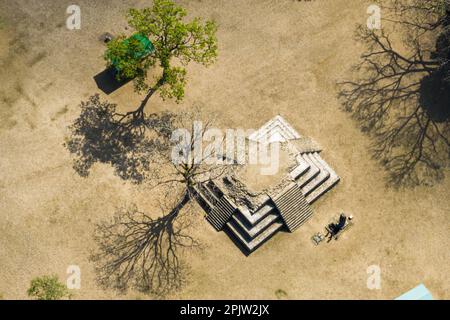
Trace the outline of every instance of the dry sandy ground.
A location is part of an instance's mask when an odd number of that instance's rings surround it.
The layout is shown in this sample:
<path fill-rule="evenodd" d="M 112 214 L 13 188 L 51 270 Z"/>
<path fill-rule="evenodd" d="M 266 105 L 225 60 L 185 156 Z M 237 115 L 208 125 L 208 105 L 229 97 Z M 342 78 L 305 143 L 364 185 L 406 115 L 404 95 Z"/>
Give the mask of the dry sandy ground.
<path fill-rule="evenodd" d="M 440 299 L 450 299 L 450 215 L 449 178 L 434 187 L 396 191 L 384 186 L 384 172 L 368 153 L 369 139 L 362 135 L 348 115 L 341 111 L 336 97 L 335 82 L 342 79 L 350 66 L 358 60 L 359 50 L 351 38 L 356 23 L 365 23 L 367 2 L 359 0 L 315 0 L 310 2 L 289 0 L 198 0 L 180 1 L 195 15 L 216 19 L 219 24 L 220 53 L 218 63 L 207 69 L 194 65 L 189 68 L 189 82 L 186 99 L 179 105 L 154 98 L 149 108 L 156 111 L 189 109 L 195 105 L 222 115 L 220 126 L 228 128 L 257 128 L 276 114 L 281 114 L 302 134 L 311 136 L 324 147 L 324 157 L 342 178 L 341 184 L 314 206 L 316 216 L 294 234 L 278 234 L 250 257 L 244 257 L 224 233 L 217 233 L 199 216 L 196 233 L 206 247 L 204 251 L 190 255 L 189 262 L 192 268 L 189 285 L 171 298 L 276 298 L 276 291 L 282 289 L 289 299 L 392 299 L 422 282 Z M 68 126 L 79 114 L 79 102 L 98 91 L 92 77 L 103 69 L 103 45 L 97 38 L 103 32 L 123 33 L 125 25 L 123 14 L 128 7 L 146 5 L 149 1 L 78 1 L 82 11 L 82 30 L 69 32 L 65 27 L 67 1 L 50 1 L 0 0 L 0 15 L 4 21 L 0 36 L 0 147 L 0 294 L 7 299 L 24 299 L 30 280 L 35 276 L 54 273 L 65 279 L 67 265 L 80 265 L 82 273 L 82 288 L 75 292 L 75 299 L 116 298 L 148 298 L 142 294 L 130 291 L 126 296 L 102 290 L 95 284 L 93 267 L 88 258 L 93 247 L 92 235 L 94 223 L 110 217 L 117 206 L 135 203 L 143 210 L 152 211 L 152 194 L 143 187 L 136 187 L 122 181 L 106 166 L 96 165 L 88 178 L 79 178 L 72 168 L 71 157 L 63 146 Z M 309 237 L 341 210 L 351 213 L 356 217 L 356 225 L 337 242 L 314 247 Z M 140 100 L 130 85 L 110 95 L 108 99 L 130 109 Z M 374 264 L 381 266 L 382 290 L 367 290 L 367 267 Z"/>

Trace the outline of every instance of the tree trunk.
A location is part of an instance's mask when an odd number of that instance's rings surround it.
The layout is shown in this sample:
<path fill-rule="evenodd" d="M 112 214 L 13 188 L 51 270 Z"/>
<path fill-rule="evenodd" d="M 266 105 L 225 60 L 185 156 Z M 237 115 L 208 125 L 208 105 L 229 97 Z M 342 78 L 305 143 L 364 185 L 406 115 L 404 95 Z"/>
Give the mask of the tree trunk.
<path fill-rule="evenodd" d="M 180 212 L 184 207 L 192 198 L 193 191 L 191 188 L 187 188 L 183 194 L 182 198 L 180 200 L 176 205 L 170 212 L 167 216 L 172 218 L 170 219 L 173 223 L 173 220 L 177 217 Z"/>

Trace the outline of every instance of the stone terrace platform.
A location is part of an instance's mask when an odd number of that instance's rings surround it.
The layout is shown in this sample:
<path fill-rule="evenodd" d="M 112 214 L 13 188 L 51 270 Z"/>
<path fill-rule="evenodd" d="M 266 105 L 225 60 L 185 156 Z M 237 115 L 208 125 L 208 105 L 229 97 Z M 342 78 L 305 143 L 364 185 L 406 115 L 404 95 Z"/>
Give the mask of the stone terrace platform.
<path fill-rule="evenodd" d="M 314 140 L 302 136 L 280 116 L 276 116 L 247 138 L 258 142 L 263 141 L 267 143 L 281 143 L 290 153 L 293 158 L 293 165 L 289 166 L 280 165 L 285 171 L 282 179 L 277 178 L 272 187 L 259 191 L 249 190 L 245 182 L 240 180 L 241 176 L 225 177 L 213 181 L 211 180 L 196 186 L 197 200 L 207 212 L 206 220 L 218 231 L 225 231 L 246 255 L 251 253 L 282 229 L 292 233 L 299 228 L 313 216 L 312 204 L 336 185 L 340 179 L 334 171 L 321 157 L 321 148 Z M 244 180 L 249 179 L 247 171 L 247 176 Z"/>

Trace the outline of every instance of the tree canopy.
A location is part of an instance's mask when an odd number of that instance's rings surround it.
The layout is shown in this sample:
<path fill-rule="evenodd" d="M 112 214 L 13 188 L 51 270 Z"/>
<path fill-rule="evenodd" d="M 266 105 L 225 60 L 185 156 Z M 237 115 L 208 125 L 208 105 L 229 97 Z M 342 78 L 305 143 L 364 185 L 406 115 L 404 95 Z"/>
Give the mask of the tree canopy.
<path fill-rule="evenodd" d="M 59 281 L 57 276 L 53 275 L 54 276 L 45 276 L 39 277 L 32 279 L 30 286 L 27 292 L 29 297 L 35 298 L 39 300 L 59 300 L 70 296 L 69 292 L 67 288 L 64 284 Z"/>
<path fill-rule="evenodd" d="M 132 51 L 142 50 L 141 45 L 136 41 L 124 42 L 126 36 L 120 36 L 108 43 L 105 58 L 110 66 L 115 61 L 119 61 L 120 67 L 118 77 L 134 78 L 135 87 L 138 92 L 153 89 L 152 92 L 160 89 L 161 98 L 174 98 L 177 102 L 184 98 L 184 89 L 186 82 L 186 71 L 185 66 L 192 61 L 207 66 L 214 62 L 217 56 L 217 40 L 216 36 L 217 26 L 214 22 L 209 20 L 204 22 L 199 18 L 195 18 L 190 21 L 184 22 L 187 11 L 170 0 L 155 0 L 152 7 L 141 9 L 129 9 L 127 16 L 129 26 L 137 33 L 147 36 L 151 41 L 155 49 L 148 55 L 143 58 L 133 56 Z M 149 84 L 147 77 L 149 69 L 158 64 L 162 71 L 153 84 Z"/>

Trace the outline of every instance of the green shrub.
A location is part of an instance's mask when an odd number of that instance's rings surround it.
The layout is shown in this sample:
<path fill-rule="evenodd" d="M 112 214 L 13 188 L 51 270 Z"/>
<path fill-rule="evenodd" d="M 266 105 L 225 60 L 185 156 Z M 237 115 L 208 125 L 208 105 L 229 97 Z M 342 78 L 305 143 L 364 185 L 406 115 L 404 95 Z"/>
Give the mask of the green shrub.
<path fill-rule="evenodd" d="M 277 299 L 285 299 L 287 298 L 287 294 L 284 290 L 280 289 L 279 289 L 275 291 L 275 296 L 276 294 Z"/>
<path fill-rule="evenodd" d="M 63 283 L 59 282 L 58 277 L 55 275 L 51 276 L 45 276 L 39 277 L 32 279 L 30 286 L 27 292 L 29 297 L 34 298 L 38 300 L 59 300 L 65 298 L 65 297 L 70 298 L 69 292 L 67 288 Z"/>

